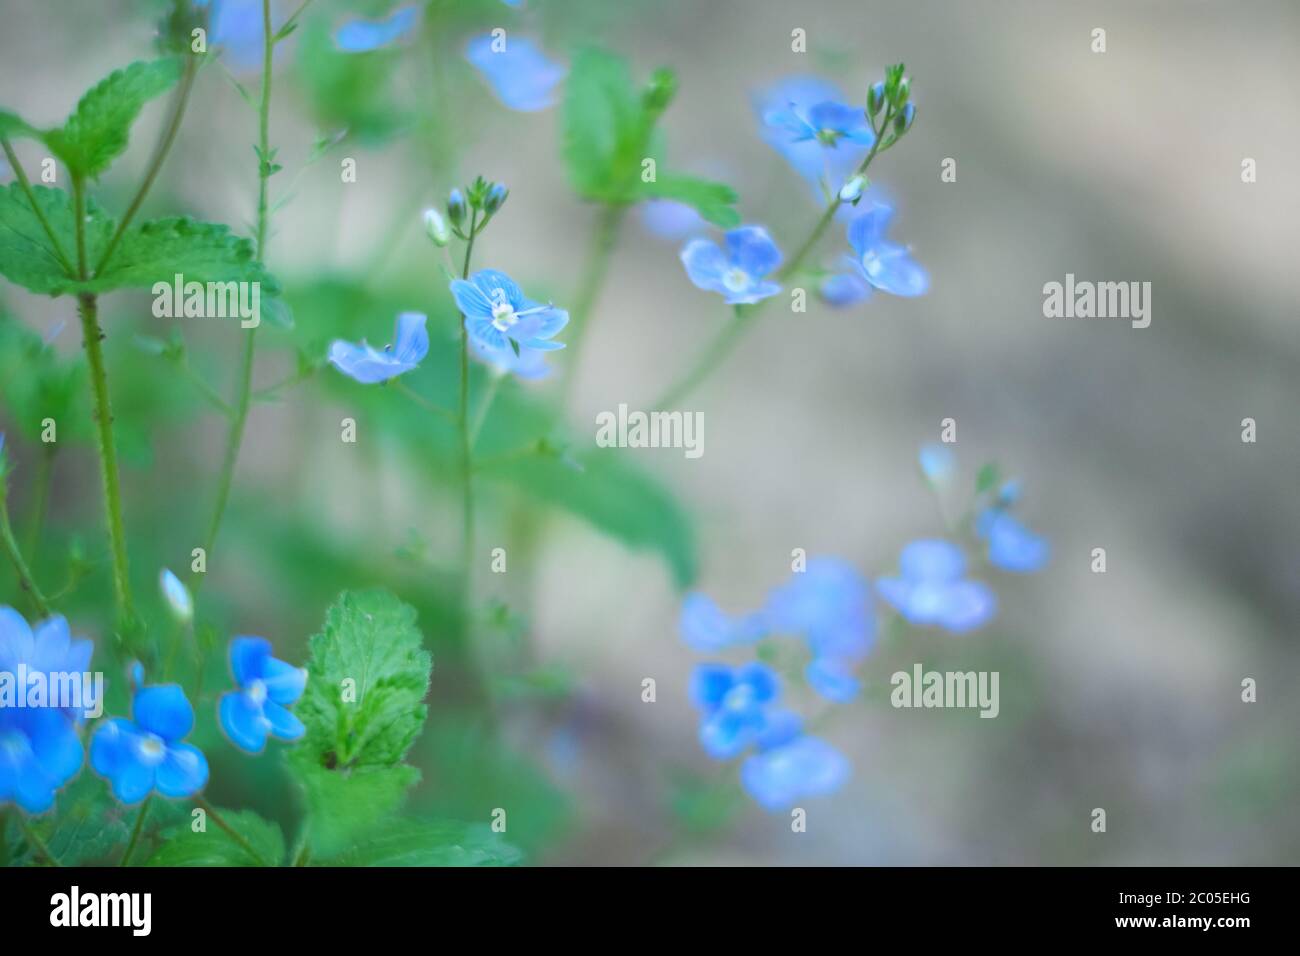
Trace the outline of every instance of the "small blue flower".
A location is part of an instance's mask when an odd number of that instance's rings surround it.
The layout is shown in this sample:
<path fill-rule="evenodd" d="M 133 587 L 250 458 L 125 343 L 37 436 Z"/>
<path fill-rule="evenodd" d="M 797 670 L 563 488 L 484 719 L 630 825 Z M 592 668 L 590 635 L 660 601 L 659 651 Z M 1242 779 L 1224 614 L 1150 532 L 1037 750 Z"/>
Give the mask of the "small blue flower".
<path fill-rule="evenodd" d="M 911 542 L 904 548 L 900 558 L 900 576 L 882 578 L 877 581 L 877 590 L 881 597 L 900 612 L 910 623 L 918 625 L 936 625 L 957 633 L 963 633 L 979 627 L 991 619 L 996 610 L 996 596 L 985 584 L 964 579 L 966 561 L 960 549 L 947 541 L 924 539 Z"/>
<path fill-rule="evenodd" d="M 722 294 L 726 302 L 733 305 L 754 303 L 779 293 L 782 286 L 764 278 L 781 264 L 782 254 L 764 227 L 758 226 L 742 226 L 725 233 L 726 252 L 710 239 L 695 239 L 688 243 L 681 252 L 681 259 L 691 280 L 697 287 Z"/>
<path fill-rule="evenodd" d="M 955 457 L 948 445 L 940 443 L 931 443 L 923 446 L 918 456 L 921 469 L 926 479 L 932 484 L 939 485 L 949 481 L 955 469 Z"/>
<path fill-rule="evenodd" d="M 762 662 L 752 662 L 734 669 L 724 664 L 698 664 L 692 675 L 689 694 L 693 704 L 702 711 L 700 741 L 706 752 L 716 759 L 725 760 L 736 756 L 771 732 L 780 732 L 790 721 L 785 712 L 770 713 L 770 708 L 780 696 L 780 683 L 776 673 Z"/>
<path fill-rule="evenodd" d="M 467 60 L 480 72 L 502 104 L 513 110 L 529 112 L 542 110 L 554 104 L 554 89 L 567 72 L 565 67 L 548 59 L 530 39 L 521 37 L 502 38 L 499 42 L 489 33 L 470 40 L 465 53 Z"/>
<path fill-rule="evenodd" d="M 517 284 L 506 274 L 497 270 L 485 269 L 475 273 L 469 280 L 453 279 L 449 287 L 464 318 L 464 326 L 471 340 L 486 354 L 494 356 L 518 346 L 520 358 L 527 350 L 550 351 L 564 348 L 564 344 L 550 340 L 567 325 L 569 318 L 567 311 L 526 298 Z"/>
<path fill-rule="evenodd" d="M 206 758 L 198 748 L 182 742 L 194 726 L 194 712 L 179 684 L 143 686 L 134 693 L 132 708 L 133 719 L 113 718 L 99 725 L 92 739 L 90 761 L 95 770 L 109 781 L 114 796 L 124 804 L 138 803 L 155 790 L 169 798 L 191 797 L 206 785 L 209 774 Z"/>
<path fill-rule="evenodd" d="M 1000 509 L 989 509 L 982 513 L 977 523 L 977 532 L 988 541 L 988 556 L 991 563 L 1004 570 L 1019 573 L 1031 573 L 1040 570 L 1048 560 L 1050 548 L 1046 539 L 1030 531 L 1008 513 Z"/>
<path fill-rule="evenodd" d="M 303 694 L 308 675 L 305 669 L 292 666 L 272 656 L 270 642 L 260 637 L 240 636 L 231 641 L 229 652 L 232 675 L 239 689 L 225 693 L 220 700 L 219 715 L 222 728 L 233 744 L 249 753 L 259 753 L 264 749 L 268 735 L 286 741 L 298 740 L 305 732 L 305 726 L 288 708 Z"/>
<path fill-rule="evenodd" d="M 470 349 L 474 356 L 499 374 L 512 374 L 524 381 L 539 381 L 548 377 L 553 370 L 545 358 L 545 352 L 531 349 L 521 349 L 517 355 L 509 345 L 499 349 L 492 349 L 472 337 L 469 341 Z"/>
<path fill-rule="evenodd" d="M 208 30 L 208 42 L 210 46 L 221 48 L 223 61 L 234 74 L 242 74 L 260 71 L 263 65 L 264 49 L 262 0 L 195 0 L 198 7 L 210 7 Z M 273 2 L 273 17 L 279 4 Z"/>
<path fill-rule="evenodd" d="M 755 613 L 736 619 L 730 618 L 711 598 L 700 592 L 691 592 L 683 601 L 679 622 L 680 633 L 685 643 L 694 650 L 706 653 L 713 653 L 732 646 L 752 644 L 764 637 L 768 630 L 768 624 L 762 613 Z"/>
<path fill-rule="evenodd" d="M 192 620 L 194 610 L 193 599 L 189 590 L 171 570 L 164 568 L 160 573 L 160 587 L 164 600 L 174 617 L 181 623 L 187 623 Z"/>
<path fill-rule="evenodd" d="M 861 131 L 854 129 L 855 137 L 839 136 L 831 149 L 817 137 L 796 139 L 791 134 L 791 129 L 783 120 L 784 113 L 811 117 L 812 110 L 822 104 L 837 104 L 843 101 L 842 93 L 834 84 L 816 77 L 796 76 L 782 81 L 757 96 L 753 104 L 759 120 L 761 137 L 785 158 L 803 178 L 813 185 L 822 199 L 822 192 L 845 180 L 855 171 L 867 153 L 871 140 L 862 141 Z"/>
<path fill-rule="evenodd" d="M 927 273 L 911 257 L 907 248 L 884 239 L 885 230 L 894 211 L 889 207 L 875 202 L 871 208 L 854 219 L 848 227 L 848 240 L 856 255 L 849 263 L 868 283 L 878 289 L 899 296 L 920 296 L 928 290 L 929 282 Z"/>
<path fill-rule="evenodd" d="M 93 652 L 92 641 L 72 638 L 67 620 L 62 615 L 55 615 L 30 628 L 23 616 L 11 607 L 0 605 L 0 672 L 16 673 L 20 665 L 25 665 L 29 674 L 37 672 L 48 674 L 83 674 L 87 672 Z M 83 708 L 67 707 L 59 711 L 70 721 L 79 721 L 83 715 Z"/>
<path fill-rule="evenodd" d="M 762 118 L 766 126 L 783 131 L 791 143 L 814 141 L 823 148 L 836 149 L 842 141 L 869 147 L 875 140 L 863 110 L 830 100 L 817 103 L 806 110 L 792 102 L 785 108 L 772 111 Z"/>
<path fill-rule="evenodd" d="M 759 804 L 771 811 L 787 810 L 803 798 L 830 794 L 842 785 L 850 773 L 850 764 L 846 757 L 822 739 L 804 735 L 749 757 L 742 764 L 740 776 L 743 787 Z"/>
<path fill-rule="evenodd" d="M 841 308 L 854 305 L 870 297 L 872 288 L 853 263 L 849 262 L 845 271 L 829 275 L 822 281 L 819 291 L 822 299 L 832 307 Z"/>
<path fill-rule="evenodd" d="M 428 352 L 429 340 L 426 328 L 427 317 L 422 313 L 406 312 L 397 316 L 396 343 L 380 352 L 362 340 L 359 345 L 339 339 L 331 343 L 327 359 L 343 373 L 363 384 L 374 384 L 399 376 L 416 368 Z"/>
<path fill-rule="evenodd" d="M 370 52 L 392 44 L 410 33 L 418 21 L 418 7 L 413 4 L 395 10 L 386 18 L 374 21 L 356 19 L 346 22 L 335 31 L 334 40 L 336 47 L 345 52 Z"/>
<path fill-rule="evenodd" d="M 658 238 L 668 240 L 680 240 L 694 234 L 702 232 L 708 227 L 705 221 L 693 207 L 675 200 L 661 199 L 652 199 L 640 204 L 640 213 L 643 224 L 647 231 Z"/>

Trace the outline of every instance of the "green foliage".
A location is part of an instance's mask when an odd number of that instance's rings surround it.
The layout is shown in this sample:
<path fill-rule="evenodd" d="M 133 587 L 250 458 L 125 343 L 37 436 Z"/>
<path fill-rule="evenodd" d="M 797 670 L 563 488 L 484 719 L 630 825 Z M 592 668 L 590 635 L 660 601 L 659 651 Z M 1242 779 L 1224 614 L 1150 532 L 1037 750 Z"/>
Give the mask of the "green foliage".
<path fill-rule="evenodd" d="M 444 821 L 397 820 L 388 824 L 383 832 L 359 846 L 327 861 L 332 866 L 451 867 L 506 866 L 522 861 L 522 853 L 485 824 L 467 824 Z"/>
<path fill-rule="evenodd" d="M 725 185 L 656 169 L 656 182 L 642 183 L 642 161 L 648 157 L 660 161 L 662 149 L 654 128 L 674 82 L 666 70 L 657 72 L 644 96 L 635 89 L 625 60 L 600 49 L 586 48 L 576 56 L 567 84 L 563 111 L 564 133 L 563 153 L 574 189 L 585 198 L 614 205 L 627 205 L 650 198 L 668 198 L 693 206 L 705 219 L 725 228 L 739 224 L 740 218 L 733 205 L 738 201 L 735 192 Z"/>
<path fill-rule="evenodd" d="M 988 462 L 981 467 L 976 475 L 975 490 L 977 495 L 982 495 L 994 489 L 1000 481 L 1001 473 L 999 465 L 995 462 Z"/>
<path fill-rule="evenodd" d="M 58 295 L 76 291 L 78 283 L 64 268 L 26 194 L 19 184 L 13 183 L 0 188 L 0 273 L 16 284 L 38 294 Z M 75 220 L 72 197 L 63 190 L 44 186 L 32 186 L 32 195 L 38 208 L 54 234 L 64 255 L 75 261 L 76 251 Z M 113 221 L 92 199 L 86 206 L 86 245 L 90 256 L 107 245 L 113 230 Z"/>
<path fill-rule="evenodd" d="M 181 61 L 175 57 L 151 61 L 139 61 L 114 72 L 84 95 L 63 127 L 45 132 L 43 140 L 75 175 L 97 178 L 127 147 L 130 129 L 145 104 L 171 87 L 181 75 Z"/>
<path fill-rule="evenodd" d="M 202 866 L 236 866 L 279 865 L 285 857 L 285 843 L 279 826 L 250 811 L 219 810 L 223 820 L 247 843 L 248 848 L 233 838 L 211 818 L 207 819 L 205 832 L 194 832 L 189 822 L 170 827 L 162 833 L 163 842 L 148 860 L 146 865 L 183 867 Z"/>
<path fill-rule="evenodd" d="M 106 783 L 92 773 L 83 772 L 75 781 L 59 794 L 55 810 L 31 821 L 30 825 L 52 854 L 63 866 L 76 866 L 115 863 L 129 837 L 129 826 L 122 807 L 112 800 Z M 15 820 L 8 823 L 6 845 L 18 849 L 9 862 L 19 865 L 41 865 L 42 861 L 34 849 L 26 845 L 22 832 Z"/>
<path fill-rule="evenodd" d="M 90 437 L 90 421 L 85 404 L 87 385 L 84 357 L 80 353 L 65 359 L 33 331 L 0 310 L 0 397 L 14 424 L 31 440 L 38 439 L 44 418 L 52 418 L 57 422 L 59 442 Z"/>

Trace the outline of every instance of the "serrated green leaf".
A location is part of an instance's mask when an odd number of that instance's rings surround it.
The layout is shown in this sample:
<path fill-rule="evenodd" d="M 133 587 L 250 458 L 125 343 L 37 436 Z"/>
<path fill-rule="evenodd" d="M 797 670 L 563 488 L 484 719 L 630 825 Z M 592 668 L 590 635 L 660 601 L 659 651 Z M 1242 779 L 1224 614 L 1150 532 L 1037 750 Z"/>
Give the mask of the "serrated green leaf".
<path fill-rule="evenodd" d="M 346 769 L 328 769 L 315 762 L 309 752 L 297 749 L 289 753 L 288 765 L 298 784 L 307 810 L 305 823 L 314 857 L 325 857 L 340 852 L 388 825 L 391 815 L 400 809 L 408 792 L 420 780 L 420 773 L 416 768 L 403 764 L 390 767 L 365 767 Z"/>
<path fill-rule="evenodd" d="M 326 861 L 326 865 L 360 867 L 466 867 L 515 865 L 523 859 L 521 851 L 506 841 L 486 824 L 467 824 L 450 821 L 435 821 L 397 820 L 384 827 L 383 831 L 366 842 Z"/>
<path fill-rule="evenodd" d="M 50 130 L 45 136 L 46 143 L 74 174 L 92 178 L 98 177 L 127 147 L 130 129 L 145 104 L 171 87 L 181 75 L 180 59 L 172 57 L 153 61 L 139 61 L 114 72 L 86 93 L 61 129 Z"/>
<path fill-rule="evenodd" d="M 621 201 L 630 181 L 627 165 L 642 137 L 644 114 L 625 59 L 599 49 L 586 48 L 576 56 L 568 79 L 563 107 L 563 153 L 574 189 L 588 199 Z"/>
<path fill-rule="evenodd" d="M 197 221 L 187 218 L 167 218 L 143 223 L 127 231 L 102 274 L 77 287 L 86 291 L 103 292 L 126 287 L 151 287 L 158 282 L 172 283 L 176 274 L 181 274 L 186 283 L 260 282 L 262 296 L 272 297 L 280 291 L 279 283 L 256 262 L 253 241 L 236 235 L 225 225 Z"/>
<path fill-rule="evenodd" d="M 693 207 L 704 219 L 722 228 L 732 228 L 740 224 L 740 216 L 734 207 L 738 200 L 736 192 L 725 184 L 683 175 L 659 173 L 655 181 L 640 184 L 642 197 L 674 200 Z"/>
<path fill-rule="evenodd" d="M 310 638 L 307 688 L 295 711 L 306 727 L 306 735 L 300 746 L 322 767 L 344 770 L 356 767 L 392 766 L 402 759 L 421 730 L 427 712 L 423 700 L 428 689 L 432 662 L 416 625 L 416 612 L 387 591 L 345 592 L 328 611 L 323 632 Z"/>
<path fill-rule="evenodd" d="M 57 295 L 77 290 L 78 282 L 64 270 L 42 225 L 20 185 L 13 183 L 0 188 L 0 273 L 14 283 L 39 294 Z M 76 258 L 75 221 L 72 198 L 63 190 L 42 186 L 32 186 L 32 195 L 66 256 Z M 86 243 L 89 252 L 96 252 L 108 242 L 113 230 L 113 220 L 91 199 L 86 206 Z"/>
<path fill-rule="evenodd" d="M 58 795 L 55 811 L 33 820 L 31 825 L 53 856 L 62 866 L 76 866 L 108 863 L 115 864 L 128 839 L 129 824 L 122 807 L 113 800 L 104 781 L 94 774 L 84 773 Z M 21 830 L 16 823 L 10 822 L 8 834 L 10 846 L 20 848 L 10 862 L 17 865 L 42 865 L 42 859 L 27 845 Z"/>
<path fill-rule="evenodd" d="M 163 833 L 163 842 L 148 860 L 146 865 L 183 867 L 200 866 L 218 867 L 280 865 L 285 857 L 285 843 L 279 826 L 250 811 L 218 810 L 223 820 L 244 839 L 255 852 L 255 857 L 213 820 L 207 819 L 205 832 L 194 832 L 188 823 L 170 828 Z"/>
<path fill-rule="evenodd" d="M 19 137 L 40 138 L 41 133 L 16 114 L 0 109 L 0 136 L 11 139 Z"/>

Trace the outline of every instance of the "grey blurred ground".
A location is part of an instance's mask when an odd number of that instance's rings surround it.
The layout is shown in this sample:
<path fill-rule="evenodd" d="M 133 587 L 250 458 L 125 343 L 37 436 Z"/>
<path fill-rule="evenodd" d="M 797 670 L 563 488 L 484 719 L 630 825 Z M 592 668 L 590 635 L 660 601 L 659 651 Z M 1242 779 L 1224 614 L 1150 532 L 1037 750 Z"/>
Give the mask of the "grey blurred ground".
<path fill-rule="evenodd" d="M 854 312 L 770 313 L 691 406 L 707 413 L 706 456 L 690 462 L 674 452 L 643 452 L 700 517 L 705 589 L 735 611 L 753 605 L 787 573 L 791 548 L 844 556 L 872 574 L 887 568 L 905 540 L 939 531 L 937 512 L 916 476 L 915 449 L 956 417 L 964 479 L 990 457 L 1026 481 L 1026 519 L 1053 540 L 1054 561 L 1043 575 L 998 581 L 1003 610 L 993 628 L 961 639 L 918 633 L 868 666 L 878 688 L 899 665 L 1002 670 L 1002 716 L 893 710 L 881 702 L 843 707 L 825 734 L 854 757 L 855 777 L 836 798 L 810 804 L 809 833 L 793 836 L 785 819 L 748 808 L 731 831 L 671 855 L 678 862 L 981 863 L 1294 863 L 1300 855 L 1297 621 L 1300 617 L 1298 465 L 1300 184 L 1291 167 L 1300 151 L 1300 7 L 1292 2 L 755 2 L 633 4 L 605 38 L 646 70 L 664 61 L 680 70 L 682 91 L 666 123 L 675 156 L 728 170 L 749 220 L 762 218 L 789 251 L 816 217 L 803 186 L 755 136 L 749 94 L 787 73 L 828 71 L 856 98 L 891 60 L 906 60 L 920 112 L 916 128 L 875 174 L 899 209 L 894 228 L 932 273 L 933 291 L 919 301 L 878 297 Z M 596 722 L 571 773 L 586 827 L 556 860 L 637 863 L 661 845 L 669 827 L 646 784 L 668 763 L 707 769 L 684 692 L 694 656 L 675 637 L 676 598 L 661 566 L 571 523 L 556 523 L 535 578 L 535 628 L 543 656 L 570 662 L 582 673 Z M 726 317 L 717 299 L 690 287 L 670 247 L 629 226 L 588 341 L 574 419 L 651 399 Z M 511 182 L 511 229 L 493 235 L 489 251 L 522 277 L 574 276 L 592 217 L 567 191 L 557 155 L 555 114 L 518 116 L 495 110 L 462 167 Z M 278 274 L 367 262 L 395 213 L 422 190 L 422 172 L 399 150 L 368 157 L 380 168 L 343 201 L 294 202 L 279 219 L 271 258 Z M 138 38 L 103 30 L 99 47 L 47 26 L 51 3 L 6 2 L 0 85 L 35 120 L 56 121 L 89 81 L 141 50 Z M 177 191 L 200 186 L 211 214 L 235 223 L 250 212 L 247 138 L 216 132 L 247 117 L 216 81 L 172 162 Z M 1082 279 L 1151 281 L 1153 325 L 1044 319 L 1041 287 L 1072 272 Z M 278 436 L 309 410 L 260 409 L 251 426 L 245 473 L 275 474 L 285 454 Z M 301 157 L 314 131 L 294 121 L 289 95 L 278 102 L 276 139 Z M 423 256 L 413 214 L 398 262 Z M 806 28 L 812 53 L 790 53 L 791 28 Z M 1109 833 L 1089 833 L 1091 808 L 1107 808 Z M 643 676 L 658 678 L 659 703 L 640 703 Z M 1089 552 L 1106 547 L 1109 573 L 1089 573 Z M 1239 701 L 1242 677 L 1259 680 L 1259 703 Z M 15 296 L 15 304 L 39 326 L 43 303 Z M 1090 29 L 1107 29 L 1108 53 L 1089 52 Z M 1241 158 L 1257 159 L 1259 182 L 1241 184 Z M 1258 420 L 1258 444 L 1240 442 L 1240 420 Z M 958 182 L 939 182 L 942 158 L 958 160 Z"/>

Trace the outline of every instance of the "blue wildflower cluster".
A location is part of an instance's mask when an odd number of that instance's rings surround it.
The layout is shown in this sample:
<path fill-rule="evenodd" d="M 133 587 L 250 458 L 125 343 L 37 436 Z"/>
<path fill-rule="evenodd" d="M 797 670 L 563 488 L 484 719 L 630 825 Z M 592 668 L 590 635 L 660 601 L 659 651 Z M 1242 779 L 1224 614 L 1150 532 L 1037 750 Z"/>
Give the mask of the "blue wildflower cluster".
<path fill-rule="evenodd" d="M 902 548 L 897 574 L 882 575 L 872 584 L 844 559 L 825 557 L 797 561 L 790 579 L 771 591 L 760 609 L 732 616 L 703 592 L 686 595 L 679 616 L 680 637 L 693 650 L 712 655 L 734 648 L 756 646 L 770 638 L 793 637 L 802 643 L 807 660 L 802 672 L 803 682 L 820 697 L 838 705 L 853 701 L 862 689 L 858 669 L 876 642 L 879 602 L 911 625 L 964 634 L 987 624 L 997 612 L 997 598 L 990 586 L 969 576 L 967 554 L 961 544 L 945 539 L 922 537 Z M 715 759 L 730 760 L 754 748 L 741 767 L 741 784 L 758 803 L 770 810 L 786 809 L 802 798 L 831 793 L 848 778 L 849 761 L 826 741 L 805 733 L 800 715 L 782 705 L 782 684 L 776 672 L 766 662 L 754 661 L 737 667 L 715 662 L 698 664 L 691 678 L 690 698 L 701 714 L 700 739 L 705 752 Z M 998 569 L 1023 573 L 1041 569 L 1048 559 L 1047 541 L 1029 531 L 1008 513 L 1019 497 L 1019 483 L 1006 482 L 994 494 L 976 493 L 977 521 L 965 539 L 968 547 Z M 930 444 L 919 455 L 922 473 L 933 487 L 948 482 L 956 466 L 949 447 Z"/>

